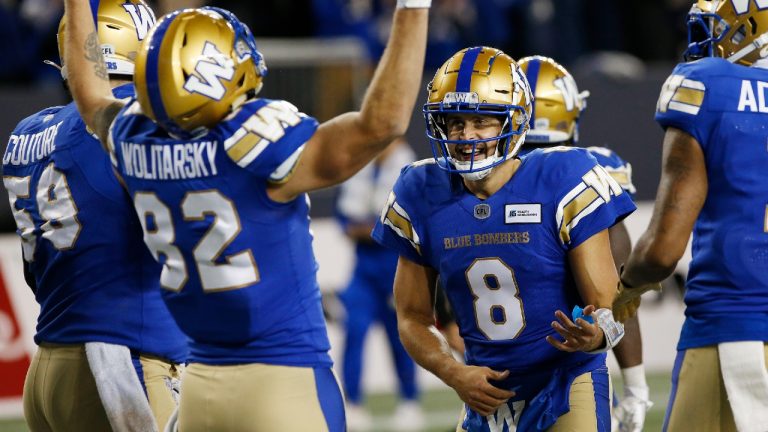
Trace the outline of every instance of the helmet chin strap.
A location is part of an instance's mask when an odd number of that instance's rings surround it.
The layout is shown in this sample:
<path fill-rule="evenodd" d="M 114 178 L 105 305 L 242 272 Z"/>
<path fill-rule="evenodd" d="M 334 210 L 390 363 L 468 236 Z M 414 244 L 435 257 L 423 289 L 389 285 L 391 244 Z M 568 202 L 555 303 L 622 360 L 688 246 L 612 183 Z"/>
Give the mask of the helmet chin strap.
<path fill-rule="evenodd" d="M 727 58 L 728 62 L 734 63 L 738 61 L 756 49 L 760 49 L 768 43 L 768 31 L 754 40 L 748 45 L 744 47 L 732 55 Z"/>
<path fill-rule="evenodd" d="M 502 154 L 499 154 L 498 145 L 497 146 L 497 150 L 494 155 L 476 163 L 471 167 L 476 171 L 470 172 L 463 172 L 459 174 L 466 180 L 471 181 L 476 181 L 481 180 L 488 176 L 498 165 L 493 165 L 503 158 Z M 524 141 L 528 131 L 527 130 L 519 136 L 513 148 L 508 151 L 504 160 L 508 160 L 514 157 L 518 152 Z M 462 170 L 468 170 L 470 167 L 470 162 L 459 162 L 452 158 L 452 162 L 457 169 Z"/>
<path fill-rule="evenodd" d="M 498 161 L 499 157 L 495 155 L 474 163 L 472 167 L 475 171 L 471 172 L 461 172 L 460 174 L 465 180 L 472 181 L 478 181 L 488 176 L 495 167 L 489 165 L 492 165 Z M 458 170 L 468 170 L 470 167 L 470 162 L 459 162 L 454 160 L 453 163 Z"/>

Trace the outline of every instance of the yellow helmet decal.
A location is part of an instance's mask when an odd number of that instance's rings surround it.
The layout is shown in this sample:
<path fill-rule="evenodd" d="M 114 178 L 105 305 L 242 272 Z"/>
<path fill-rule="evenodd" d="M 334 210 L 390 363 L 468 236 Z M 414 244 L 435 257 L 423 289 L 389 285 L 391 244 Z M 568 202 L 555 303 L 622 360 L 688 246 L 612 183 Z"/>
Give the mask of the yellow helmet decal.
<path fill-rule="evenodd" d="M 134 64 L 141 41 L 146 37 L 155 22 L 155 15 L 151 8 L 142 0 L 101 0 L 98 4 L 98 9 L 94 8 L 96 25 L 107 72 L 114 75 L 126 75 L 130 76 L 134 74 Z M 66 31 L 65 20 L 63 16 L 58 27 L 57 37 L 59 54 L 63 64 L 64 52 L 64 35 Z M 62 67 L 62 75 L 66 80 L 66 69 Z"/>
<path fill-rule="evenodd" d="M 142 44 L 137 58 L 135 82 L 138 101 L 144 113 L 172 133 L 182 135 L 213 126 L 244 102 L 249 95 L 254 95 L 260 88 L 266 68 L 249 30 L 229 12 L 214 8 L 179 10 L 163 17 L 153 29 Z"/>
<path fill-rule="evenodd" d="M 579 91 L 575 81 L 569 72 L 562 66 L 550 58 L 541 56 L 531 56 L 523 58 L 519 62 L 520 66 L 526 75 L 534 94 L 534 104 L 531 116 L 529 133 L 526 139 L 526 143 L 539 144 L 557 144 L 569 141 L 578 142 L 578 121 L 581 113 L 586 107 L 586 99 L 589 93 Z"/>

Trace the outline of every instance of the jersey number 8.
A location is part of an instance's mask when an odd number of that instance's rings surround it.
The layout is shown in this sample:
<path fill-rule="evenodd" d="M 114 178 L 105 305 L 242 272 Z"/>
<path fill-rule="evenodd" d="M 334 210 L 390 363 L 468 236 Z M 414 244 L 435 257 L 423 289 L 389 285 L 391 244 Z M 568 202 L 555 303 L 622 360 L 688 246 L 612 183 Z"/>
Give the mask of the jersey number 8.
<path fill-rule="evenodd" d="M 516 338 L 521 332 L 525 326 L 525 320 L 522 302 L 519 296 L 519 289 L 514 276 L 514 271 L 499 258 L 481 258 L 475 260 L 468 268 L 465 273 L 466 281 L 473 294 L 476 320 L 479 330 L 490 340 L 507 340 Z"/>

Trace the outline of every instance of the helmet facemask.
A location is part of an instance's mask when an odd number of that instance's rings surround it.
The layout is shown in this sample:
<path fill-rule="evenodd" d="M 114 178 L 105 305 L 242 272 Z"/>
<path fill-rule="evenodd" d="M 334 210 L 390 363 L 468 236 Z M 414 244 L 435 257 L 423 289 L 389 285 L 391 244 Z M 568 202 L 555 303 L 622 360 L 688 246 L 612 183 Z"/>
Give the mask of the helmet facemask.
<path fill-rule="evenodd" d="M 687 15 L 688 45 L 683 55 L 685 61 L 693 61 L 701 58 L 716 56 L 716 46 L 723 39 L 730 29 L 730 25 L 725 20 L 715 13 L 710 13 L 702 11 L 695 3 Z"/>
<path fill-rule="evenodd" d="M 423 110 L 427 126 L 427 136 L 431 145 L 433 156 L 438 162 L 439 166 L 447 171 L 459 174 L 467 180 L 474 181 L 484 178 L 491 172 L 494 167 L 515 156 L 524 140 L 528 125 L 527 115 L 524 108 L 519 106 L 507 106 L 491 104 L 454 104 L 441 102 L 434 104 L 426 104 Z M 471 114 L 497 117 L 501 123 L 500 133 L 495 136 L 477 139 L 455 140 L 449 139 L 446 121 L 446 117 L 451 114 Z M 491 154 L 480 160 L 461 161 L 452 156 L 451 148 L 455 146 L 470 145 L 472 154 L 476 153 L 480 143 L 495 143 L 495 151 Z"/>
<path fill-rule="evenodd" d="M 444 63 L 437 71 L 428 88 L 428 100 L 422 111 L 426 124 L 426 134 L 439 167 L 449 172 L 459 174 L 467 180 L 474 181 L 484 178 L 497 166 L 516 155 L 525 138 L 530 117 L 532 97 L 529 84 L 515 61 L 499 50 L 487 47 L 471 47 L 458 52 Z M 446 122 L 448 115 L 492 116 L 500 120 L 500 130 L 496 136 L 473 139 L 451 139 Z M 450 153 L 457 146 L 471 146 L 472 157 L 468 160 L 459 160 Z M 496 146 L 493 153 L 482 158 L 476 160 L 478 148 L 484 147 L 486 142 Z"/>
<path fill-rule="evenodd" d="M 705 57 L 718 57 L 726 59 L 730 62 L 748 66 L 760 59 L 768 56 L 768 10 L 760 7 L 759 2 L 746 1 L 742 2 L 715 0 L 698 0 L 690 9 L 687 22 L 688 32 L 688 46 L 684 54 L 685 61 L 690 61 Z"/>

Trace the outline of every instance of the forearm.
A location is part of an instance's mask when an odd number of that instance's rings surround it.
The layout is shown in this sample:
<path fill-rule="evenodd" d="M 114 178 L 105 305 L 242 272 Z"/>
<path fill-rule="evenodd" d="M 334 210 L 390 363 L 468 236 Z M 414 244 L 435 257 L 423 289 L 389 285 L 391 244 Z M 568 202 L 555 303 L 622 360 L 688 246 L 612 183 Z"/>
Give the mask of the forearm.
<path fill-rule="evenodd" d="M 374 227 L 372 224 L 364 223 L 350 223 L 346 228 L 345 232 L 348 237 L 353 240 L 359 242 L 366 244 L 373 244 L 375 243 L 371 237 L 371 233 Z"/>
<path fill-rule="evenodd" d="M 620 368 L 624 369 L 642 364 L 643 360 L 642 353 L 642 342 L 638 318 L 636 316 L 624 322 L 625 336 L 617 346 L 612 349 Z"/>
<path fill-rule="evenodd" d="M 659 282 L 665 279 L 672 274 L 675 269 L 679 259 L 672 256 L 668 258 L 659 257 L 660 253 L 654 251 L 654 246 L 653 234 L 647 231 L 640 239 L 630 255 L 622 273 L 621 278 L 625 285 L 632 287 Z"/>
<path fill-rule="evenodd" d="M 693 137 L 682 131 L 674 128 L 668 128 L 665 134 L 662 161 L 662 175 L 660 180 L 652 217 L 649 226 L 638 242 L 631 254 L 621 276 L 623 282 L 629 286 L 638 286 L 662 281 L 672 273 L 685 250 L 696 220 L 702 208 L 706 198 L 708 187 L 705 158 L 701 147 Z"/>
<path fill-rule="evenodd" d="M 360 112 L 360 123 L 371 129 L 370 133 L 376 137 L 369 150 L 370 154 L 378 153 L 396 137 L 404 134 L 409 124 L 416 99 L 420 92 L 426 46 L 428 9 L 397 9 L 394 14 L 390 38 L 364 98 Z"/>
<path fill-rule="evenodd" d="M 609 229 L 609 234 L 611 251 L 617 272 L 624 263 L 626 263 L 631 251 L 631 240 L 625 224 L 622 222 L 618 223 Z"/>
<path fill-rule="evenodd" d="M 66 11 L 65 20 L 66 31 L 65 36 L 64 63 L 67 69 L 68 86 L 75 100 L 78 110 L 87 126 L 97 133 L 104 143 L 109 125 L 102 121 L 103 113 L 108 110 L 114 114 L 115 108 L 110 106 L 118 102 L 112 95 L 109 79 L 89 2 L 81 0 L 65 0 L 65 7 Z"/>
<path fill-rule="evenodd" d="M 398 327 L 402 343 L 415 362 L 451 386 L 451 377 L 455 376 L 455 370 L 463 365 L 453 357 L 451 349 L 447 341 L 433 324 L 405 318 L 399 318 Z"/>

